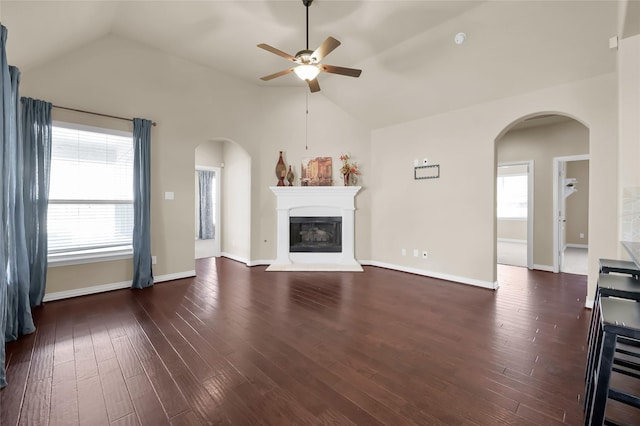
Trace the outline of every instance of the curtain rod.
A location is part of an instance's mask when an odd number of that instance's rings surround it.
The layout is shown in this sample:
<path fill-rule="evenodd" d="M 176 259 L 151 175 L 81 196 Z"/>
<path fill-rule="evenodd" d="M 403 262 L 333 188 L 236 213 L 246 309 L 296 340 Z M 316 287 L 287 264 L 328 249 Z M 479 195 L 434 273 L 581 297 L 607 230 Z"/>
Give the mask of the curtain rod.
<path fill-rule="evenodd" d="M 71 111 L 89 114 L 99 116 L 117 119 L 127 121 L 133 121 L 133 119 L 106 114 L 93 112 L 84 110 L 65 107 L 62 106 L 52 105 L 53 108 L 61 109 Z M 152 126 L 156 126 L 156 122 L 152 122 Z"/>

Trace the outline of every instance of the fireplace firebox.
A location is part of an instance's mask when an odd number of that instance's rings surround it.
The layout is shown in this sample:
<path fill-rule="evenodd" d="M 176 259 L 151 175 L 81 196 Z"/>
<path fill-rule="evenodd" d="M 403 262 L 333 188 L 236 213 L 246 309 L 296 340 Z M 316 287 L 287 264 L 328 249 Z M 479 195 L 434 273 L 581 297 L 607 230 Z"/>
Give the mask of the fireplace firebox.
<path fill-rule="evenodd" d="M 336 217 L 290 217 L 290 252 L 304 252 L 327 253 L 342 252 L 342 217 L 338 216 Z"/>

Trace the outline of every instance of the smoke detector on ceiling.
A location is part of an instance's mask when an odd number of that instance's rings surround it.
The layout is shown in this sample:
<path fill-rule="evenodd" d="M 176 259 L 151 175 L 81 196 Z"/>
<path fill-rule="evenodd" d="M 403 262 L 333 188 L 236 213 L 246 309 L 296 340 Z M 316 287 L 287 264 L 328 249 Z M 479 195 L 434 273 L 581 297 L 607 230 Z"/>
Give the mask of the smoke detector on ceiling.
<path fill-rule="evenodd" d="M 466 34 L 462 32 L 458 33 L 457 33 L 454 38 L 454 42 L 458 45 L 462 45 L 465 42 L 466 38 Z"/>

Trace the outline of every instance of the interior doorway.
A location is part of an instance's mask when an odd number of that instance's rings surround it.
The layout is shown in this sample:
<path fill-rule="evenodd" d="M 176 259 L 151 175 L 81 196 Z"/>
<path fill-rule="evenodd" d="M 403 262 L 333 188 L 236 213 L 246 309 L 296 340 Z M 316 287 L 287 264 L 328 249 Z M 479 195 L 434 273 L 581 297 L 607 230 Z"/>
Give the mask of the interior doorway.
<path fill-rule="evenodd" d="M 195 177 L 195 259 L 220 256 L 221 251 L 220 224 L 220 195 L 221 189 L 220 180 L 221 169 L 218 167 L 196 166 Z"/>
<path fill-rule="evenodd" d="M 584 275 L 588 275 L 588 233 L 589 211 L 588 207 L 589 195 L 589 155 L 554 157 L 554 219 L 554 271 Z"/>
<path fill-rule="evenodd" d="M 588 237 L 588 202 L 581 207 L 585 219 L 581 222 L 567 220 L 567 224 L 581 223 L 573 235 L 567 226 L 566 233 L 560 235 L 565 214 L 560 215 L 556 209 L 562 207 L 558 198 L 561 191 L 558 187 L 560 180 L 560 161 L 567 161 L 567 177 L 572 178 L 573 159 L 577 162 L 589 157 L 589 129 L 578 120 L 564 115 L 548 113 L 538 113 L 520 119 L 512 123 L 501 132 L 496 139 L 496 177 L 499 165 L 530 162 L 532 171 L 535 164 L 535 173 L 531 173 L 532 197 L 529 202 L 533 212 L 529 218 L 527 242 L 527 268 L 558 273 L 562 262 L 562 272 L 583 273 L 571 268 L 571 263 L 558 256 L 578 254 L 581 264 L 583 258 L 586 265 Z M 579 178 L 577 194 L 588 195 L 588 169 L 583 177 Z M 499 232 L 500 223 L 496 219 L 496 263 L 502 263 L 498 258 L 499 238 L 505 238 Z M 572 195 L 566 199 L 572 203 L 577 195 Z M 566 241 L 560 240 L 566 235 Z"/>
<path fill-rule="evenodd" d="M 496 211 L 497 231 L 497 263 L 508 265 L 533 268 L 533 193 L 534 173 L 533 161 L 519 161 L 521 162 L 499 163 L 497 170 L 497 207 Z"/>

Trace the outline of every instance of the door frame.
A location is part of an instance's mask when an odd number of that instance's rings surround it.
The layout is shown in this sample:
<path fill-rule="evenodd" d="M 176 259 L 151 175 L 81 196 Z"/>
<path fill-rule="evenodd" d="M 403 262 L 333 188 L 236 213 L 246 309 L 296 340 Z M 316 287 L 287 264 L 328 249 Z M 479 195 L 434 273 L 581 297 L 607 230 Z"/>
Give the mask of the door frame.
<path fill-rule="evenodd" d="M 221 234 L 222 236 L 221 227 L 221 204 L 220 206 L 221 198 L 221 167 L 204 166 L 196 165 L 195 168 L 196 171 L 213 171 L 215 176 L 215 185 L 216 193 L 215 202 L 216 208 L 214 214 L 215 231 L 214 238 L 214 257 L 221 257 Z"/>
<path fill-rule="evenodd" d="M 561 254 L 564 250 L 564 247 L 560 247 L 561 238 L 560 237 L 560 204 L 561 202 L 560 197 L 562 193 L 560 186 L 564 187 L 563 182 L 560 182 L 561 167 L 561 163 L 566 163 L 572 161 L 590 160 L 590 154 L 579 154 L 581 155 L 562 156 L 553 158 L 553 254 L 553 272 L 556 273 L 560 272 L 560 258 Z"/>
<path fill-rule="evenodd" d="M 527 165 L 527 181 L 528 185 L 527 194 L 527 268 L 531 270 L 534 268 L 533 255 L 534 243 L 533 239 L 534 235 L 534 160 L 522 160 L 524 161 L 502 162 L 497 164 L 497 167 L 508 166 Z M 496 171 L 496 177 L 498 174 L 497 169 Z M 496 215 L 496 221 L 497 219 L 497 213 Z"/>

